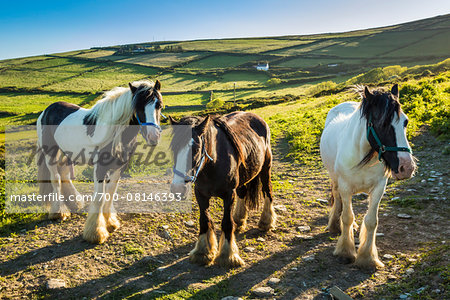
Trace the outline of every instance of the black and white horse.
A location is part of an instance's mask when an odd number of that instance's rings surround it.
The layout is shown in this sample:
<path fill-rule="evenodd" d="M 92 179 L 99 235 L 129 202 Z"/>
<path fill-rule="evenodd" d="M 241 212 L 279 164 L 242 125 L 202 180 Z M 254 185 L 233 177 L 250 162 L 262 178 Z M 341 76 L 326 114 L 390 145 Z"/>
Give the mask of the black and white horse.
<path fill-rule="evenodd" d="M 362 102 L 346 102 L 338 105 L 330 110 L 327 116 L 324 130 L 321 137 L 320 150 L 323 162 L 329 173 L 332 183 L 331 209 L 328 226 L 329 231 L 335 233 L 341 233 L 334 253 L 347 263 L 355 261 L 356 265 L 364 268 L 375 267 L 382 267 L 383 263 L 379 260 L 375 244 L 376 230 L 378 223 L 378 207 L 385 190 L 388 178 L 391 176 L 398 180 L 409 178 L 413 175 L 416 167 L 406 135 L 407 117 L 403 112 L 400 105 L 398 85 L 394 85 L 389 93 L 378 90 L 371 93 L 367 87 L 359 91 L 362 97 Z M 352 195 L 362 192 L 369 194 L 369 206 L 360 231 L 360 246 L 357 254 L 355 248 L 353 230 L 357 228 L 352 208 Z"/>
<path fill-rule="evenodd" d="M 112 204 L 112 196 L 115 192 L 121 171 L 125 168 L 133 151 L 139 131 L 149 145 L 156 145 L 160 138 L 161 129 L 159 125 L 162 106 L 161 86 L 159 80 L 155 83 L 148 81 L 138 81 L 129 84 L 129 88 L 117 87 L 108 92 L 90 109 L 85 109 L 73 104 L 62 102 L 53 103 L 42 112 L 37 121 L 38 145 L 38 179 L 41 195 L 52 193 L 65 196 L 66 201 L 52 201 L 49 218 L 56 219 L 64 219 L 70 216 L 69 206 L 72 211 L 77 209 L 76 201 L 67 201 L 70 195 L 79 195 L 72 183 L 73 175 L 73 164 L 86 163 L 86 158 L 89 157 L 89 163 L 94 165 L 94 179 L 95 191 L 92 202 L 89 207 L 88 215 L 84 229 L 83 238 L 91 243 L 102 243 L 108 238 L 109 233 L 117 229 L 120 225 Z"/>
<path fill-rule="evenodd" d="M 186 186 L 188 182 L 195 182 L 195 194 L 200 210 L 200 229 L 199 238 L 194 249 L 190 253 L 190 260 L 195 263 L 207 265 L 216 262 L 221 265 L 234 267 L 244 265 L 243 261 L 239 255 L 234 233 L 236 226 L 238 230 L 245 228 L 248 208 L 257 207 L 259 199 L 265 198 L 263 211 L 258 225 L 260 229 L 266 231 L 275 227 L 276 215 L 273 208 L 271 177 L 272 154 L 270 143 L 270 131 L 267 123 L 255 114 L 243 112 L 234 112 L 221 117 L 186 117 L 177 122 L 171 118 L 172 125 L 183 125 L 174 127 L 171 147 L 175 157 L 174 176 L 171 188 L 171 192 L 185 194 L 187 190 Z M 211 197 L 219 197 L 223 200 L 224 210 L 218 256 L 216 237 L 213 224 L 208 211 Z M 232 209 L 234 201 L 237 200 L 233 216 Z"/>

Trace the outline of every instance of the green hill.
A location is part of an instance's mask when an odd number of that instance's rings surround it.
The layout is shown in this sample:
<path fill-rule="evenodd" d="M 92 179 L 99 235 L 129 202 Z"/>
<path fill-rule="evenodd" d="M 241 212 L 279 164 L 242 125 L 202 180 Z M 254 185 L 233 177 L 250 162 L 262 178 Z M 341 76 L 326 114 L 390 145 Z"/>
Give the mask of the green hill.
<path fill-rule="evenodd" d="M 106 244 L 93 247 L 80 241 L 85 215 L 76 215 L 63 222 L 48 221 L 45 214 L 10 214 L 5 211 L 5 133 L 0 133 L 0 239 L 1 251 L 0 294 L 6 298 L 75 298 L 82 298 L 221 299 L 228 296 L 252 297 L 254 288 L 269 284 L 269 278 L 281 278 L 272 297 L 291 299 L 295 298 L 328 297 L 329 287 L 337 286 L 354 299 L 397 299 L 402 296 L 424 299 L 450 299 L 448 285 L 448 230 L 449 200 L 448 169 L 450 126 L 450 15 L 393 26 L 335 34 L 153 43 L 108 47 L 0 61 L 0 132 L 8 125 L 31 124 L 48 104 L 58 101 L 66 101 L 88 107 L 106 90 L 139 79 L 158 79 L 162 81 L 166 115 L 220 113 L 238 109 L 255 112 L 270 125 L 274 155 L 272 181 L 278 218 L 276 230 L 262 235 L 255 229 L 258 212 L 250 212 L 248 230 L 238 236 L 237 242 L 247 266 L 239 269 L 225 270 L 190 266 L 185 258 L 198 236 L 197 230 L 186 222 L 199 219 L 199 212 L 194 200 L 192 214 L 142 214 L 122 215 L 122 226 Z M 408 180 L 390 182 L 380 207 L 377 243 L 386 268 L 375 273 L 357 270 L 353 265 L 339 264 L 332 254 L 336 238 L 326 233 L 326 218 L 329 208 L 322 202 L 330 196 L 330 182 L 319 156 L 319 142 L 327 112 L 338 103 L 360 99 L 352 89 L 357 83 L 390 88 L 394 82 L 400 85 L 400 102 L 409 119 L 407 134 L 419 166 L 416 176 Z M 132 160 L 126 174 L 144 184 L 137 186 L 128 178 L 122 180 L 120 189 L 134 191 L 144 186 L 149 167 Z M 20 153 L 12 153 L 17 168 L 8 165 L 8 179 L 34 175 L 36 164 L 28 164 Z M 216 229 L 223 214 L 221 200 L 212 200 L 209 211 L 216 221 Z M 362 222 L 367 203 L 360 195 L 354 203 L 356 221 Z M 23 150 L 34 144 L 22 130 L 7 137 L 19 140 Z M 84 181 L 75 183 L 78 189 L 92 190 L 85 181 L 92 168 L 75 173 Z M 48 289 L 49 278 L 68 282 L 64 289 Z M 269 71 L 256 71 L 258 62 L 269 63 Z M 161 232 L 161 226 L 168 225 L 169 240 Z M 398 218 L 400 213 L 410 215 L 408 220 Z M 308 223 L 309 231 L 299 230 Z"/>
<path fill-rule="evenodd" d="M 39 112 L 49 104 L 60 99 L 88 106 L 104 91 L 133 80 L 159 78 L 162 82 L 165 99 L 169 112 L 184 112 L 180 107 L 193 106 L 193 112 L 198 112 L 209 100 L 211 90 L 224 101 L 234 100 L 233 91 L 236 87 L 236 99 L 242 100 L 258 97 L 293 95 L 304 95 L 309 86 L 324 81 L 343 82 L 359 74 L 375 69 L 393 65 L 407 67 L 437 63 L 449 57 L 450 49 L 450 14 L 428 19 L 387 27 L 341 33 L 295 36 L 162 42 L 122 45 L 0 61 L 0 125 L 33 123 Z M 269 71 L 256 71 L 255 65 L 268 62 L 270 67 Z M 399 67 L 391 72 L 389 76 L 397 76 L 405 70 Z"/>

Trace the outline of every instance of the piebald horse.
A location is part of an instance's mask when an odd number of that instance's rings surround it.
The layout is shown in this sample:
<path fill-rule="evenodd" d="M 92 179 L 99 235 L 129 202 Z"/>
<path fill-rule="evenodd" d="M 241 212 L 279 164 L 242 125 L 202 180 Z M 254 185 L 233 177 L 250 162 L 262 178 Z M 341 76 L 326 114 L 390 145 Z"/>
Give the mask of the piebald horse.
<path fill-rule="evenodd" d="M 103 243 L 108 238 L 109 234 L 119 227 L 120 223 L 114 210 L 112 200 L 122 171 L 127 165 L 130 157 L 135 149 L 136 138 L 139 131 L 149 145 L 156 145 L 160 138 L 161 129 L 159 125 L 162 106 L 161 85 L 159 81 L 155 83 L 148 81 L 138 81 L 129 84 L 129 88 L 117 87 L 105 93 L 104 97 L 100 100 L 90 109 L 85 109 L 73 104 L 62 102 L 53 103 L 42 112 L 37 121 L 38 145 L 38 179 L 41 195 L 53 193 L 65 196 L 66 202 L 52 201 L 49 218 L 54 219 L 67 219 L 70 215 L 70 209 L 75 212 L 79 207 L 78 202 L 67 200 L 70 195 L 79 195 L 72 183 L 73 175 L 73 164 L 86 164 L 86 155 L 94 153 L 94 157 L 89 157 L 89 164 L 94 164 L 94 195 L 88 211 L 88 216 L 84 227 L 83 238 L 91 243 Z M 111 157 L 107 163 L 101 163 L 103 157 Z"/>
<path fill-rule="evenodd" d="M 270 143 L 270 130 L 265 121 L 255 114 L 243 112 L 235 112 L 219 117 L 185 117 L 178 121 L 171 119 L 172 125 L 185 125 L 183 126 L 173 126 L 173 138 L 171 146 L 175 158 L 174 175 L 170 191 L 186 195 L 188 182 L 195 182 L 195 195 L 200 211 L 200 228 L 199 237 L 195 247 L 189 254 L 191 262 L 203 265 L 215 263 L 228 267 L 242 266 L 244 262 L 239 255 L 234 233 L 235 229 L 242 230 L 246 225 L 248 210 L 257 206 L 259 199 L 264 198 L 264 205 L 258 226 L 261 230 L 266 231 L 275 227 L 276 215 L 273 208 L 273 201 L 271 179 L 272 153 Z M 217 242 L 213 224 L 208 211 L 211 197 L 219 197 L 223 200 L 224 208 L 222 223 L 222 231 L 217 255 Z M 231 207 L 237 198 L 233 216 Z M 192 165 L 188 162 L 192 159 Z"/>
<path fill-rule="evenodd" d="M 354 262 L 358 266 L 364 268 L 384 267 L 383 263 L 379 259 L 375 243 L 376 233 L 378 222 L 378 208 L 388 180 L 390 176 L 398 180 L 405 179 L 412 177 L 416 167 L 406 135 L 406 128 L 409 120 L 400 107 L 398 85 L 394 85 L 389 93 L 381 90 L 370 91 L 367 87 L 359 90 L 362 97 L 361 103 L 353 102 L 341 103 L 329 111 L 321 138 L 320 145 L 321 158 L 328 172 L 332 182 L 332 194 L 331 199 L 332 207 L 329 217 L 328 230 L 333 233 L 341 233 L 333 253 L 346 263 Z M 357 229 L 352 208 L 352 195 L 363 192 L 369 194 L 369 205 L 360 232 L 360 246 L 357 253 L 355 249 L 353 229 Z"/>

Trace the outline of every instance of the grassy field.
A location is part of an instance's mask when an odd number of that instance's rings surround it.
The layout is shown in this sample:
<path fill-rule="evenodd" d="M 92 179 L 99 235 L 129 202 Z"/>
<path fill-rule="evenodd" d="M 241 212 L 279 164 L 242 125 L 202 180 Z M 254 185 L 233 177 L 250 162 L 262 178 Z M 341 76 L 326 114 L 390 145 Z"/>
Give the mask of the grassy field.
<path fill-rule="evenodd" d="M 204 53 L 198 52 L 183 52 L 179 53 L 162 53 L 142 54 L 133 56 L 133 57 L 115 60 L 121 62 L 125 62 L 140 65 L 160 67 L 162 68 L 167 67 L 171 67 L 181 63 L 185 63 L 192 60 L 195 60 L 205 55 Z"/>
<path fill-rule="evenodd" d="M 415 42 L 415 43 L 400 49 L 392 51 L 385 55 L 391 57 L 408 57 L 413 56 L 417 53 L 426 53 L 431 56 L 437 56 L 446 55 L 446 51 L 450 46 L 450 40 L 445 38 L 448 34 L 444 29 L 443 32 L 436 34 L 431 37 L 422 39 Z M 434 47 L 430 47 L 430 45 L 434 45 Z"/>
<path fill-rule="evenodd" d="M 0 93 L 0 112 L 1 118 L 0 129 L 3 133 L 5 126 L 14 125 L 27 125 L 35 123 L 37 118 L 44 108 L 53 103 L 59 101 L 64 101 L 84 106 L 88 106 L 99 96 L 94 94 L 83 95 L 79 95 L 60 93 L 47 93 L 43 92 L 38 94 L 34 93 L 26 93 L 10 92 L 8 93 Z"/>
<path fill-rule="evenodd" d="M 17 93 L 11 92 L 9 93 L 4 93 L 0 94 L 0 110 L 7 113 L 17 115 L 35 113 L 41 112 L 43 107 L 45 107 L 57 101 L 64 101 L 80 105 L 90 103 L 97 95 L 79 95 L 55 93 L 51 94 L 41 93 L 37 94 L 29 93 Z"/>
<path fill-rule="evenodd" d="M 209 100 L 209 94 L 205 93 L 206 94 L 191 94 L 171 95 L 167 95 L 163 96 L 163 98 L 164 104 L 170 107 L 173 106 L 183 106 L 202 105 L 206 105 L 206 104 Z"/>
<path fill-rule="evenodd" d="M 260 53 L 268 51 L 287 47 L 305 43 L 304 41 L 266 38 L 262 38 L 256 39 L 251 38 L 247 39 L 233 39 L 211 40 L 205 40 L 181 42 L 172 45 L 180 45 L 184 50 L 195 51 L 215 51 L 219 52 L 250 53 Z"/>
<path fill-rule="evenodd" d="M 123 86 L 130 82 L 143 79 L 148 79 L 153 77 L 157 74 L 157 70 L 149 67 L 122 65 L 104 66 L 100 65 L 99 67 L 91 71 L 83 73 L 79 73 L 72 77 L 59 80 L 52 84 L 45 86 L 44 90 L 60 92 L 66 91 L 75 92 L 91 92 L 96 93 L 100 91 L 106 91 L 118 86 Z"/>
<path fill-rule="evenodd" d="M 250 62 L 256 62 L 261 57 L 254 55 L 245 55 L 241 56 L 235 55 L 214 55 L 188 64 L 184 66 L 184 68 L 191 69 L 215 69 L 235 67 L 242 64 Z"/>
<path fill-rule="evenodd" d="M 332 46 L 326 49 L 326 54 L 341 57 L 366 57 L 389 56 L 388 53 L 406 45 L 411 45 L 417 42 L 423 41 L 423 40 L 432 36 L 437 33 L 440 35 L 441 31 L 431 30 L 423 31 L 397 32 L 385 32 L 361 38 L 353 41 Z M 433 49 L 430 54 L 433 54 L 435 48 L 440 48 L 442 44 L 428 46 Z M 402 43 L 400 46 L 398 40 L 402 39 Z M 402 51 L 396 50 L 400 53 Z M 417 51 L 414 53 L 421 53 Z"/>
<path fill-rule="evenodd" d="M 19 65 L 15 65 L 2 71 L 0 74 L 0 86 L 5 87 L 28 88 L 28 89 L 41 88 L 64 80 L 68 80 L 82 73 L 90 71 L 96 68 L 97 64 L 88 61 L 81 63 L 72 60 L 68 58 L 49 58 L 51 59 L 39 60 L 35 60 L 31 62 Z"/>
<path fill-rule="evenodd" d="M 167 73 L 157 77 L 162 83 L 162 91 L 173 92 L 182 92 L 200 90 L 204 87 L 208 87 L 216 78 L 216 76 L 212 76 L 208 74 L 204 75 L 204 74 L 199 75 L 178 73 Z"/>
<path fill-rule="evenodd" d="M 281 49 L 276 51 L 272 51 L 271 54 L 276 54 L 286 56 L 295 56 L 305 54 L 313 51 L 332 46 L 333 45 L 342 43 L 341 40 L 333 40 L 323 39 L 325 40 L 320 40 L 313 42 L 315 43 L 300 44 L 300 46 L 293 47 L 286 49 Z"/>
<path fill-rule="evenodd" d="M 92 59 L 106 59 L 111 58 L 111 60 L 115 60 L 111 57 L 115 52 L 114 50 L 95 50 L 93 51 L 88 51 L 80 53 L 74 56 L 76 57 Z"/>
<path fill-rule="evenodd" d="M 50 56 L 40 56 L 10 60 L 0 61 L 0 88 L 8 87 L 29 92 L 88 93 L 98 94 L 115 86 L 124 86 L 130 81 L 141 79 L 161 79 L 164 92 L 214 91 L 220 93 L 224 93 L 222 97 L 227 100 L 231 99 L 229 92 L 236 85 L 238 98 L 262 97 L 302 93 L 306 86 L 328 80 L 339 83 L 377 67 L 396 65 L 411 67 L 420 64 L 433 64 L 448 58 L 450 47 L 448 36 L 450 24 L 448 15 L 431 19 L 382 28 L 355 31 L 346 33 L 261 38 L 210 40 L 175 42 L 162 44 L 160 50 L 144 54 L 123 52 L 118 55 L 113 55 L 121 46 L 110 48 L 71 51 Z M 267 61 L 271 64 L 269 72 L 255 72 L 254 64 Z M 2 109 L 3 121 L 8 124 L 14 121 L 8 109 Z M 45 108 L 46 102 L 38 101 L 30 108 L 22 111 L 33 111 Z M 267 80 L 278 77 L 282 79 L 281 85 L 268 85 Z M 181 46 L 182 52 L 171 52 L 164 49 L 168 46 Z M 189 105 L 188 96 L 179 101 L 169 100 Z M 190 104 L 195 107 L 200 102 L 195 96 Z M 143 47 L 152 47 L 153 43 L 143 43 Z M 77 101 L 73 99 L 75 103 L 87 104 L 84 100 Z M 9 95 L 3 93 L 3 98 Z"/>
<path fill-rule="evenodd" d="M 29 63 L 38 61 L 50 59 L 50 57 L 44 56 L 32 56 L 34 57 L 29 57 L 13 59 L 4 60 L 0 61 L 0 67 L 2 70 L 2 71 L 6 68 L 10 68 L 16 66 L 24 65 Z"/>

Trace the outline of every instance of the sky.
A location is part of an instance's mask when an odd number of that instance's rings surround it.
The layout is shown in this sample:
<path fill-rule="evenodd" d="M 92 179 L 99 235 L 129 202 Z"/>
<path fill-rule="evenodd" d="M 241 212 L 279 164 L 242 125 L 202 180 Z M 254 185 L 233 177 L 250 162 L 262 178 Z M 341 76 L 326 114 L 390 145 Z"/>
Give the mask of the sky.
<path fill-rule="evenodd" d="M 446 0 L 379 0 L 375 1 L 361 0 L 256 0 L 229 0 L 225 1 L 181 0 L 92 1 L 87 0 L 69 1 L 60 0 L 56 1 L 0 0 L 0 60 L 4 59 L 54 53 L 95 47 L 154 41 L 184 40 L 218 38 L 255 37 L 339 32 L 391 25 L 450 13 L 450 1 Z"/>

